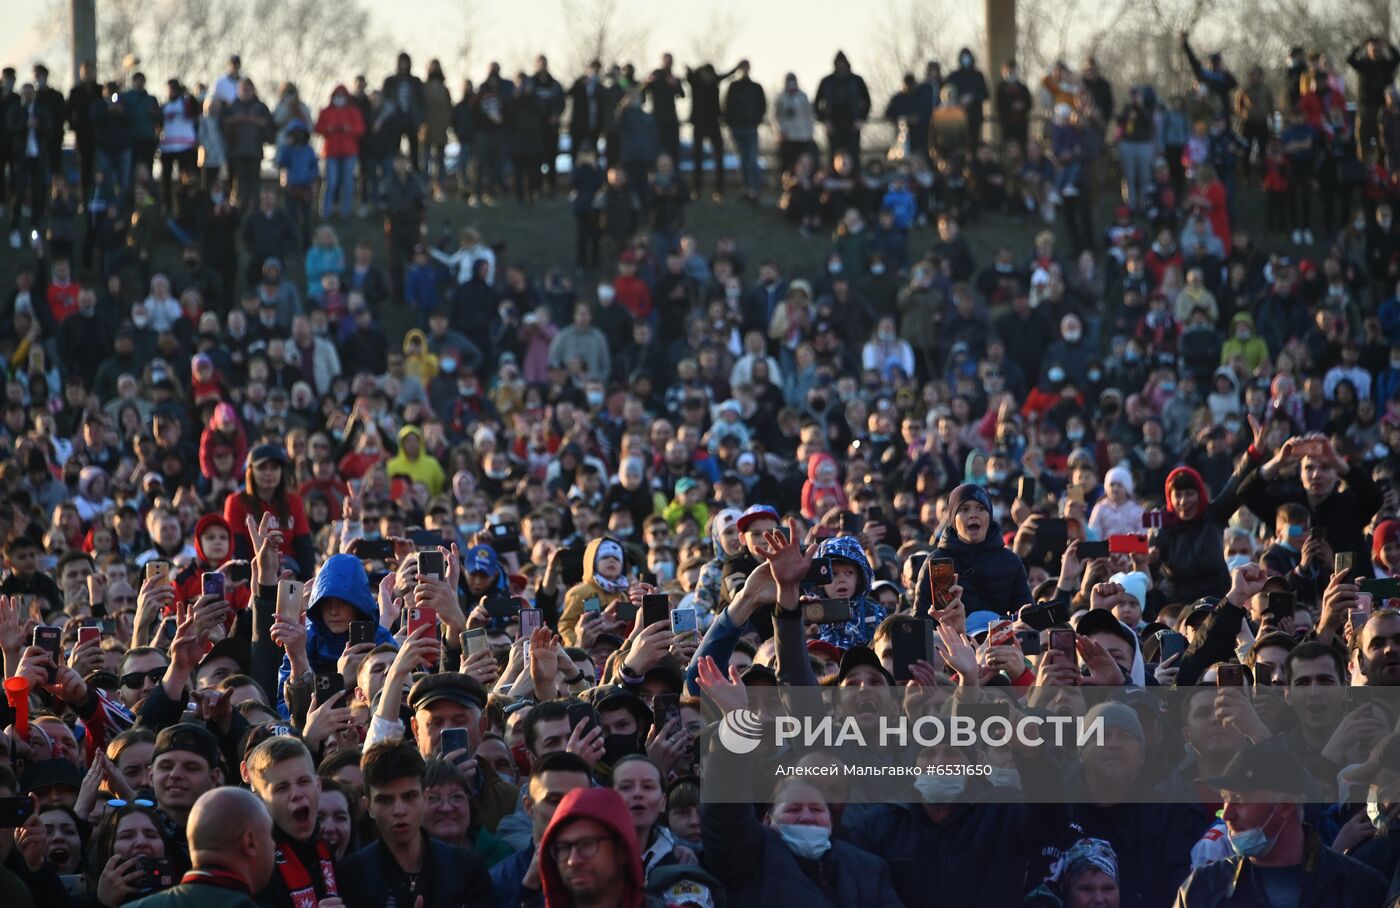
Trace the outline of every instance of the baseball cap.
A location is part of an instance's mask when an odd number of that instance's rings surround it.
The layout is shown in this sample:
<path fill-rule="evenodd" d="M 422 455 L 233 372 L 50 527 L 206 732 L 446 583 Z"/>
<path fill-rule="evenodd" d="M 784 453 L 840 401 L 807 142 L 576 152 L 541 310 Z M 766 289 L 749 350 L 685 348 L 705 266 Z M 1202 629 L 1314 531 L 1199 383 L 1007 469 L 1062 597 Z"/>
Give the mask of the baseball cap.
<path fill-rule="evenodd" d="M 484 709 L 487 701 L 487 695 L 481 684 L 472 677 L 458 673 L 441 673 L 428 675 L 418 680 L 410 689 L 408 701 L 411 709 L 416 710 L 424 708 L 436 702 L 444 700 L 479 709 Z"/>
<path fill-rule="evenodd" d="M 274 461 L 285 466 L 287 462 L 286 453 L 282 447 L 274 444 L 266 443 L 255 446 L 249 453 L 248 459 L 249 465 L 256 466 L 267 461 Z"/>
<path fill-rule="evenodd" d="M 780 524 L 780 516 L 776 509 L 770 506 L 761 504 L 755 504 L 744 510 L 735 523 L 740 532 L 745 532 L 752 523 L 760 519 L 769 519 Z"/>
<path fill-rule="evenodd" d="M 196 671 L 215 658 L 225 657 L 231 659 L 236 663 L 241 674 L 247 674 L 251 663 L 251 645 L 249 641 L 236 638 L 226 638 L 215 643 L 209 651 L 199 661 Z"/>
<path fill-rule="evenodd" d="M 965 632 L 971 638 L 987 632 L 994 621 L 1000 620 L 1003 616 L 990 610 L 979 610 L 967 615 L 965 619 Z"/>
<path fill-rule="evenodd" d="M 62 758 L 52 758 L 33 763 L 26 769 L 21 780 L 21 790 L 26 793 L 35 793 L 51 787 L 70 787 L 76 790 L 82 787 L 84 773 L 72 761 Z"/>
<path fill-rule="evenodd" d="M 641 729 L 647 728 L 653 722 L 653 715 L 650 709 L 642 699 L 628 689 L 615 685 L 603 686 L 591 700 L 596 711 L 625 709 L 632 714 Z"/>
<path fill-rule="evenodd" d="M 192 753 L 205 759 L 211 768 L 220 766 L 219 747 L 217 740 L 211 732 L 204 726 L 192 723 L 180 723 L 161 730 L 157 736 L 153 756 L 153 760 L 168 752 L 180 751 Z"/>
<path fill-rule="evenodd" d="M 469 549 L 463 559 L 464 569 L 469 573 L 482 573 L 491 574 L 497 572 L 499 568 L 496 553 L 487 545 L 478 545 Z"/>
<path fill-rule="evenodd" d="M 689 477 L 683 477 L 676 482 L 675 487 L 675 491 L 677 495 L 682 495 L 691 490 L 697 488 L 699 484 L 697 480 Z"/>
<path fill-rule="evenodd" d="M 1243 748 L 1233 757 L 1222 775 L 1199 780 L 1209 787 L 1232 792 L 1268 791 L 1297 795 L 1303 794 L 1306 786 L 1305 773 L 1298 754 L 1292 753 L 1286 742 L 1280 736 Z"/>
<path fill-rule="evenodd" d="M 833 644 L 819 639 L 812 639 L 807 642 L 806 647 L 808 653 L 833 662 L 840 662 L 843 651 Z"/>
<path fill-rule="evenodd" d="M 1136 635 L 1130 630 L 1108 609 L 1098 608 L 1081 613 L 1073 623 L 1076 633 L 1082 636 L 1090 636 L 1094 634 L 1108 632 L 1120 637 L 1132 648 L 1136 648 L 1137 642 Z"/>

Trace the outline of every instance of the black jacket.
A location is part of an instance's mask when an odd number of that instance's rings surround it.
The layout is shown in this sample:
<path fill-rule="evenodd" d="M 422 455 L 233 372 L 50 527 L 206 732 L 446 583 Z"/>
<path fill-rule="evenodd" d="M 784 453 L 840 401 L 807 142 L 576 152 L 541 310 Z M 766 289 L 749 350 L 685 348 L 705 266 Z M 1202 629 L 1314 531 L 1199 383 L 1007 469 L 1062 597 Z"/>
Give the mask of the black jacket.
<path fill-rule="evenodd" d="M 948 526 L 940 536 L 937 548 L 930 554 L 930 558 L 952 558 L 959 585 L 963 588 L 962 599 L 966 614 L 986 609 L 1004 615 L 1014 614 L 1019 607 L 1033 602 L 1024 565 L 1016 554 L 1005 546 L 999 526 L 992 521 L 983 542 L 973 545 L 960 540 L 952 526 Z M 926 559 L 916 582 L 914 612 L 917 617 L 928 617 L 931 604 L 930 561 Z"/>
<path fill-rule="evenodd" d="M 1325 528 L 1329 543 L 1336 552 L 1366 553 L 1369 549 L 1364 529 L 1380 506 L 1382 497 L 1371 477 L 1370 464 L 1360 464 L 1352 467 L 1331 494 L 1313 506 L 1300 482 L 1294 478 L 1266 481 L 1258 470 L 1253 470 L 1239 483 L 1239 497 L 1260 519 L 1271 524 L 1279 507 L 1286 503 L 1297 503 L 1309 509 L 1313 526 Z"/>
<path fill-rule="evenodd" d="M 1370 908 L 1381 905 L 1387 889 L 1381 876 L 1365 865 L 1325 847 L 1316 833 L 1308 829 L 1305 855 L 1301 868 L 1301 889 L 1299 905 L 1303 908 Z M 1269 904 L 1252 864 L 1245 858 L 1234 857 L 1195 869 L 1180 886 L 1173 908 L 1224 908 L 1231 905 L 1252 908 Z"/>
<path fill-rule="evenodd" d="M 1201 513 L 1189 521 L 1181 521 L 1153 531 L 1150 544 L 1156 551 L 1154 570 L 1159 577 L 1159 587 L 1168 602 L 1188 603 L 1203 596 L 1224 596 L 1230 587 L 1230 576 L 1225 564 L 1222 548 L 1223 531 L 1240 502 L 1237 493 L 1244 472 L 1250 470 L 1250 462 L 1246 454 L 1220 494 L 1211 499 L 1198 473 L 1187 467 L 1179 467 L 1168 476 L 1167 484 L 1178 471 L 1186 471 L 1196 480 L 1202 504 Z"/>
<path fill-rule="evenodd" d="M 725 122 L 732 128 L 755 128 L 763 122 L 767 111 L 766 95 L 762 86 L 750 78 L 740 78 L 730 84 L 725 94 L 724 111 Z"/>
<path fill-rule="evenodd" d="M 491 879 L 485 864 L 473 851 L 430 838 L 423 832 L 428 850 L 423 872 L 429 879 L 420 881 L 420 885 L 425 885 L 430 895 L 425 904 L 447 908 L 485 908 L 493 904 Z M 381 908 L 391 901 L 391 888 L 385 876 L 386 867 L 393 859 L 381 842 L 375 842 L 348 858 L 339 872 L 340 891 L 348 908 Z"/>

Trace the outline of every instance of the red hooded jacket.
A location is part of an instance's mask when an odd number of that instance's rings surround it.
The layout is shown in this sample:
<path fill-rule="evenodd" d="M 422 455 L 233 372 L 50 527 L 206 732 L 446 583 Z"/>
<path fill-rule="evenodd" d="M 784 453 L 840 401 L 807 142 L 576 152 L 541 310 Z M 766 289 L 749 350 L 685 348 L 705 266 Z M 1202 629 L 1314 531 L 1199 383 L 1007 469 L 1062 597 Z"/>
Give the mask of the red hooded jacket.
<path fill-rule="evenodd" d="M 1193 482 L 1198 492 L 1199 502 L 1196 515 L 1191 520 L 1199 519 L 1204 513 L 1211 500 L 1210 494 L 1201 476 L 1195 469 L 1185 466 L 1181 466 L 1174 469 L 1169 473 L 1165 482 L 1164 491 L 1167 511 L 1180 519 L 1180 515 L 1175 512 L 1171 500 L 1170 491 L 1178 477 L 1186 477 Z"/>
<path fill-rule="evenodd" d="M 221 514 L 213 513 L 202 516 L 196 524 L 193 537 L 196 559 L 184 567 L 174 578 L 177 593 L 182 600 L 193 603 L 202 593 L 202 573 L 216 571 L 233 556 L 234 535 L 229 524 Z M 229 534 L 229 554 L 217 564 L 213 563 L 206 554 L 203 547 L 203 535 L 211 527 L 222 527 Z M 250 599 L 250 589 L 246 584 L 236 588 L 226 586 L 226 599 L 236 612 L 248 607 Z"/>
<path fill-rule="evenodd" d="M 541 839 L 542 854 L 549 854 L 552 844 L 564 827 L 581 818 L 588 818 L 607 828 L 615 836 L 615 846 L 626 865 L 624 869 L 625 884 L 618 908 L 642 908 L 646 901 L 640 852 L 631 816 L 620 795 L 611 789 L 586 788 L 569 791 L 562 799 Z M 550 908 L 575 908 L 574 898 L 562 880 L 557 861 L 542 860 L 540 867 L 546 906 Z"/>
<path fill-rule="evenodd" d="M 844 509 L 848 506 L 848 501 L 840 480 L 838 467 L 836 479 L 829 484 L 822 483 L 817 479 L 818 471 L 823 463 L 830 463 L 836 467 L 836 461 L 830 454 L 820 453 L 812 456 L 808 462 L 808 478 L 804 484 L 801 495 L 801 512 L 808 520 L 815 520 L 821 517 L 816 508 L 819 495 L 828 495 L 835 498 L 834 506 Z"/>

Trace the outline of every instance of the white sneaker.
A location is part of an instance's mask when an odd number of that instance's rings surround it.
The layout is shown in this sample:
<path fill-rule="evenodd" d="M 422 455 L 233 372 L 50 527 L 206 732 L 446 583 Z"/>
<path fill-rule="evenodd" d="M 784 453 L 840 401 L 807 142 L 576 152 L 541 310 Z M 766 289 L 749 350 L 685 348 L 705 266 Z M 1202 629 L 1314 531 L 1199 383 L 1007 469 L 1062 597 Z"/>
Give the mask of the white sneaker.
<path fill-rule="evenodd" d="M 1303 230 L 1303 240 L 1305 244 L 1310 245 L 1314 244 L 1314 237 L 1311 230 Z"/>
<path fill-rule="evenodd" d="M 18 230 L 12 230 L 10 234 L 10 245 L 12 249 L 20 249 L 22 245 L 21 235 Z"/>
<path fill-rule="evenodd" d="M 1302 242 L 1302 234 L 1300 230 L 1294 229 L 1291 235 L 1291 240 L 1294 245 L 1300 245 Z"/>

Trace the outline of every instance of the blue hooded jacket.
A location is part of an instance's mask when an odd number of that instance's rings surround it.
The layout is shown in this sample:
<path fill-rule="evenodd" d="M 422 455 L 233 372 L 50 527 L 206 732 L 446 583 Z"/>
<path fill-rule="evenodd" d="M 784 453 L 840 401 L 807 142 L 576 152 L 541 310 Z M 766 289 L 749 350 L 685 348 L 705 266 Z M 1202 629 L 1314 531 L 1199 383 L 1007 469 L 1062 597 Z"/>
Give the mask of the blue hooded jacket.
<path fill-rule="evenodd" d="M 370 589 L 368 578 L 361 561 L 352 555 L 343 553 L 332 556 L 325 562 L 315 576 L 307 612 L 307 656 L 313 673 L 325 665 L 335 666 L 348 643 L 349 631 L 337 634 L 329 632 L 320 615 L 320 605 L 326 598 L 335 598 L 347 602 L 360 614 L 359 620 L 372 620 L 376 622 L 375 644 L 396 642 L 391 632 L 378 624 L 379 612 L 377 603 Z M 277 695 L 278 709 L 285 713 L 283 690 L 290 671 L 290 660 L 285 654 L 278 675 Z"/>
<path fill-rule="evenodd" d="M 875 630 L 887 615 L 886 609 L 867 597 L 873 583 L 873 572 L 857 538 L 850 536 L 839 536 L 822 541 L 818 548 L 817 556 L 849 561 L 859 567 L 859 586 L 851 597 L 852 619 L 842 624 L 827 624 L 819 626 L 819 639 L 844 649 L 857 645 L 871 645 Z"/>

